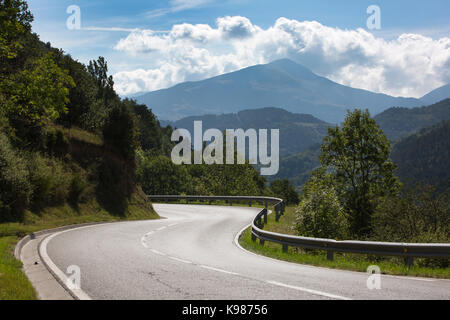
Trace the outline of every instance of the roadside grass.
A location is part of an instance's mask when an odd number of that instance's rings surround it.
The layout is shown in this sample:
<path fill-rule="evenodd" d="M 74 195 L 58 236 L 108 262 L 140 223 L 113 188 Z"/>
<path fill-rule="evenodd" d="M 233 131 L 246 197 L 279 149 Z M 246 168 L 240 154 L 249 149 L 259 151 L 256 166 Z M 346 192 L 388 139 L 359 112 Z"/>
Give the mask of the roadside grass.
<path fill-rule="evenodd" d="M 335 253 L 333 262 L 326 259 L 326 251 L 320 250 L 304 250 L 300 248 L 290 247 L 286 253 L 282 252 L 281 244 L 266 241 L 263 247 L 258 240 L 254 243 L 251 239 L 251 228 L 244 231 L 239 240 L 240 245 L 249 251 L 269 257 L 285 261 L 327 268 L 366 272 L 368 267 L 372 265 L 377 265 L 380 269 L 382 274 L 413 276 L 450 279 L 450 268 L 433 268 L 420 265 L 422 259 L 416 259 L 414 265 L 410 267 L 406 266 L 402 258 L 394 257 L 382 257 L 370 255 L 347 253 Z M 279 233 L 296 235 L 294 231 L 291 227 L 295 220 L 295 207 L 287 207 L 285 213 L 277 224 L 274 213 L 268 216 L 268 222 L 263 229 Z"/>
<path fill-rule="evenodd" d="M 26 235 L 37 231 L 75 224 L 98 222 L 110 222 L 130 220 L 137 220 L 156 219 L 158 216 L 155 211 L 143 206 L 139 200 L 131 201 L 126 213 L 122 216 L 112 215 L 106 211 L 94 200 L 88 203 L 82 204 L 76 209 L 67 204 L 56 207 L 48 208 L 38 213 L 26 212 L 22 223 L 4 223 L 0 224 L 0 300 L 34 300 L 38 298 L 35 290 L 22 270 L 22 262 L 14 258 L 14 248 L 20 238 Z"/>

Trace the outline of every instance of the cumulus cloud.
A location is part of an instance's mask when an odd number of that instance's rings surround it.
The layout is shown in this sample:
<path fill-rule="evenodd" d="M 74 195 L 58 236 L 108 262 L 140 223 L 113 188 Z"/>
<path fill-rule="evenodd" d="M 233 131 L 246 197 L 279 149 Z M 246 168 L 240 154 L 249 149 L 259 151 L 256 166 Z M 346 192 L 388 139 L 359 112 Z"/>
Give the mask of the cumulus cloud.
<path fill-rule="evenodd" d="M 170 31 L 164 34 L 157 34 L 151 31 L 134 31 L 117 43 L 115 49 L 131 55 L 147 56 L 155 61 L 154 68 L 124 71 L 115 74 L 116 89 L 123 95 L 164 88 L 183 81 L 202 79 L 260 63 L 265 63 L 282 58 L 289 58 L 306 66 L 316 73 L 345 85 L 398 96 L 412 96 L 419 97 L 437 87 L 450 82 L 450 38 L 435 39 L 415 34 L 404 34 L 393 40 L 388 41 L 377 37 L 363 29 L 347 30 L 325 26 L 315 21 L 299 21 L 280 17 L 272 26 L 265 29 L 255 25 L 247 18 L 238 16 L 228 17 L 217 18 L 215 26 L 184 24 L 174 25 Z"/>

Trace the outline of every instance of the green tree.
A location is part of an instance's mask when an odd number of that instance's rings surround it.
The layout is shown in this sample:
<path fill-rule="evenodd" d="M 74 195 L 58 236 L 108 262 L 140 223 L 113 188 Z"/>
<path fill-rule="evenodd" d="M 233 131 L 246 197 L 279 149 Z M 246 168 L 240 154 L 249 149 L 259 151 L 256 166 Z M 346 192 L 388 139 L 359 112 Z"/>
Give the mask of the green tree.
<path fill-rule="evenodd" d="M 108 66 L 107 62 L 104 57 L 99 57 L 96 61 L 94 60 L 90 61 L 87 70 L 95 80 L 97 84 L 97 99 L 101 99 L 106 107 L 108 104 L 111 100 L 117 99 L 117 95 L 114 90 L 114 84 L 113 77 L 108 75 Z"/>
<path fill-rule="evenodd" d="M 135 151 L 138 145 L 138 130 L 136 126 L 134 115 L 130 111 L 123 103 L 117 103 L 111 110 L 103 128 L 103 134 L 105 145 L 111 150 L 117 154 L 121 155 L 125 159 L 134 162 L 135 156 Z"/>
<path fill-rule="evenodd" d="M 137 177 L 142 186 L 143 191 L 147 194 L 160 195 L 178 195 L 185 191 L 185 185 L 190 180 L 185 167 L 176 165 L 171 160 L 171 159 L 164 156 L 159 156 L 148 158 L 144 155 L 141 155 L 138 162 Z"/>
<path fill-rule="evenodd" d="M 277 179 L 279 180 L 272 181 L 270 184 L 270 188 L 276 197 L 282 198 L 286 203 L 287 204 L 293 204 L 297 205 L 299 202 L 299 196 L 297 192 L 293 186 L 289 181 L 288 179 Z"/>
<path fill-rule="evenodd" d="M 0 0 L 0 75 L 8 74 L 14 71 L 13 66 L 20 50 L 24 48 L 22 41 L 24 35 L 25 35 L 31 31 L 31 22 L 33 21 L 33 17 L 29 10 L 26 1 L 18 0 Z"/>
<path fill-rule="evenodd" d="M 69 90 L 74 84 L 73 79 L 65 72 L 58 67 L 53 60 L 52 55 L 48 54 L 35 62 L 31 70 L 27 69 L 15 75 L 12 75 L 6 80 L 1 83 L 1 90 L 5 99 L 3 106 L 11 124 L 21 136 L 27 140 L 31 140 L 35 139 L 34 135 L 39 132 L 41 127 L 55 120 L 62 114 L 67 113 L 67 107 Z"/>
<path fill-rule="evenodd" d="M 390 150 L 390 143 L 382 131 L 371 117 L 368 111 L 355 110 L 354 112 L 349 112 L 341 128 L 328 128 L 328 134 L 324 139 L 321 151 L 320 161 L 323 167 L 333 173 L 337 182 L 337 190 L 343 201 L 343 205 L 350 218 L 351 228 L 352 233 L 358 237 L 370 234 L 370 222 L 378 201 L 384 197 L 397 194 L 400 184 L 394 173 L 396 166 L 389 158 Z"/>

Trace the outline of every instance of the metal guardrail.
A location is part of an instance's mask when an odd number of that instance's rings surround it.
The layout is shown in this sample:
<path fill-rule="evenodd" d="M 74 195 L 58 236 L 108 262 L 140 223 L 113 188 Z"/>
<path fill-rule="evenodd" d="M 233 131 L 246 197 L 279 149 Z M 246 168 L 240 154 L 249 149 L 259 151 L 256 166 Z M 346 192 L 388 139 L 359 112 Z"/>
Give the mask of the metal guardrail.
<path fill-rule="evenodd" d="M 248 201 L 249 206 L 252 206 L 252 201 L 264 203 L 265 207 L 257 214 L 252 223 L 251 230 L 253 242 L 259 239 L 261 246 L 267 241 L 281 244 L 283 252 L 287 252 L 289 246 L 299 247 L 309 249 L 327 250 L 327 257 L 330 261 L 334 259 L 334 252 L 342 252 L 391 256 L 399 256 L 405 258 L 406 265 L 412 265 L 415 258 L 421 257 L 430 258 L 450 258 L 450 244 L 406 243 L 377 242 L 365 241 L 339 241 L 331 239 L 325 239 L 295 236 L 276 233 L 262 230 L 267 222 L 268 208 L 268 203 L 274 203 L 274 210 L 276 214 L 276 222 L 285 213 L 285 204 L 282 199 L 269 197 L 235 196 L 187 196 L 165 195 L 150 195 L 148 199 L 159 200 L 174 200 L 199 201 L 208 201 L 208 204 L 218 200 L 227 201 L 231 205 L 236 201 Z"/>

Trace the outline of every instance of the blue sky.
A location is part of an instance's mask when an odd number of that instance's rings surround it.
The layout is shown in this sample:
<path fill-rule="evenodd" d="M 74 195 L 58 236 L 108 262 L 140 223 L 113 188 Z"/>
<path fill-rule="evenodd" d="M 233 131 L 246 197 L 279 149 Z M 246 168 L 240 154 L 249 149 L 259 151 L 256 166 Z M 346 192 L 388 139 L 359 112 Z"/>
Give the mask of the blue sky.
<path fill-rule="evenodd" d="M 425 78 L 391 89 L 388 84 L 380 84 L 388 76 L 401 77 L 398 70 L 389 70 L 389 66 L 377 64 L 367 49 L 369 45 L 360 43 L 367 36 L 363 33 L 353 45 L 344 39 L 345 46 L 365 48 L 364 59 L 358 64 L 340 61 L 335 62 L 336 68 L 320 66 L 333 64 L 333 59 L 314 61 L 310 56 L 317 51 L 305 51 L 297 55 L 300 47 L 285 48 L 279 52 L 268 52 L 270 46 L 273 51 L 278 41 L 275 34 L 272 44 L 264 47 L 264 55 L 259 55 L 251 50 L 261 50 L 262 37 L 257 38 L 256 33 L 274 28 L 278 19 L 282 17 L 295 22 L 316 21 L 321 25 L 295 27 L 299 33 L 289 40 L 305 43 L 311 47 L 315 45 L 305 38 L 309 34 L 301 28 L 319 30 L 323 26 L 331 29 L 352 31 L 361 28 L 376 38 L 386 41 L 386 46 L 403 34 L 416 34 L 433 41 L 432 52 L 424 52 L 428 39 L 413 39 L 413 46 L 422 57 L 419 62 L 431 57 L 431 63 L 424 73 L 431 73 L 440 66 L 448 67 L 446 44 L 438 43 L 441 39 L 450 38 L 450 22 L 448 15 L 450 4 L 449 0 L 408 1 L 404 0 L 386 1 L 347 0 L 343 1 L 329 0 L 300 1 L 238 0 L 219 1 L 211 0 L 158 0 L 154 1 L 136 0 L 121 1 L 117 0 L 100 1 L 90 0 L 31 0 L 28 4 L 35 17 L 33 28 L 43 41 L 50 41 L 55 47 L 60 47 L 84 63 L 99 56 L 105 56 L 109 62 L 110 70 L 118 79 L 120 89 L 125 95 L 169 86 L 181 81 L 198 79 L 233 70 L 251 64 L 251 60 L 266 62 L 272 58 L 281 58 L 284 51 L 286 56 L 306 65 L 314 71 L 341 83 L 352 85 L 360 83 L 363 88 L 398 95 L 409 95 L 418 96 L 430 89 L 445 83 L 450 79 L 449 72 L 437 75 L 438 80 L 431 82 Z M 257 29 L 252 37 L 245 38 L 246 43 L 260 41 L 249 49 L 248 57 L 243 57 L 236 47 L 236 40 L 222 38 L 222 43 L 208 36 L 208 43 L 195 41 L 187 44 L 186 39 L 167 40 L 164 35 L 134 34 L 130 31 L 99 31 L 85 30 L 89 27 L 114 28 L 172 31 L 175 25 L 187 24 L 191 25 L 206 24 L 215 30 L 221 28 L 217 23 L 220 17 L 245 17 Z M 67 30 L 66 25 L 67 15 L 66 10 L 69 5 L 78 5 L 81 9 L 82 30 Z M 381 8 L 381 30 L 367 30 L 366 21 L 369 15 L 365 11 L 373 3 Z M 192 72 L 175 69 L 186 62 L 180 57 L 187 53 L 182 50 L 191 47 L 200 53 L 189 60 L 204 59 L 192 63 Z M 402 52 L 412 45 L 393 43 L 398 47 L 395 52 L 376 53 L 382 55 L 402 54 L 405 62 L 412 59 Z M 346 79 L 344 75 L 361 73 L 361 68 L 366 68 L 372 76 L 363 79 Z M 321 53 L 325 59 L 326 35 L 317 31 L 322 45 Z M 173 49 L 169 51 L 152 46 L 159 41 Z M 334 34 L 334 43 L 340 43 L 340 39 L 350 35 Z M 224 59 L 232 53 L 239 62 Z M 205 58 L 210 60 L 211 65 L 205 66 Z M 147 51 L 138 49 L 150 45 Z M 341 44 L 336 44 L 336 50 L 340 51 Z M 117 46 L 121 40 L 124 45 Z M 153 85 L 144 81 L 158 83 Z M 404 74 L 404 80 L 410 75 Z M 136 45 L 137 49 L 129 50 Z"/>

